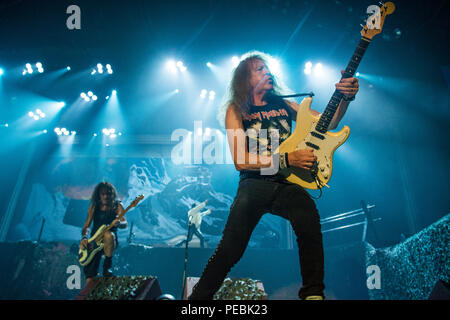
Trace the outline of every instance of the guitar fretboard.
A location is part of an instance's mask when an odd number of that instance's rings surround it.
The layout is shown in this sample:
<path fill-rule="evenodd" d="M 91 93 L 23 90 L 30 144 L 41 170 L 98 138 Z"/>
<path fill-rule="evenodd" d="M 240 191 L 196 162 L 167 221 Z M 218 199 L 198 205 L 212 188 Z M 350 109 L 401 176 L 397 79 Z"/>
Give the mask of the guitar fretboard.
<path fill-rule="evenodd" d="M 344 95 L 338 91 L 335 90 L 325 110 L 322 114 L 319 121 L 316 126 L 315 130 L 321 133 L 326 133 L 331 121 L 334 116 L 339 105 Z M 362 37 L 354 53 L 343 74 L 342 78 L 348 78 L 354 76 L 355 73 L 366 50 L 371 40 L 363 37 Z"/>

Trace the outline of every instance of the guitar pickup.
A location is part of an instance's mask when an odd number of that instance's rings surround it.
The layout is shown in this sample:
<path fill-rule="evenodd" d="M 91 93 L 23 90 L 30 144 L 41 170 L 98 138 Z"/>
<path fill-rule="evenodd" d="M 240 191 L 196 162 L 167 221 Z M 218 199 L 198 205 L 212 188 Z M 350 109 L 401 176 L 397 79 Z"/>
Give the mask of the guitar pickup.
<path fill-rule="evenodd" d="M 316 132 L 312 131 L 310 134 L 315 137 L 320 139 L 322 140 L 326 139 L 324 138 L 326 137 Z"/>
<path fill-rule="evenodd" d="M 316 145 L 310 142 L 306 142 L 306 145 L 316 150 L 319 150 L 320 149 L 319 146 Z"/>

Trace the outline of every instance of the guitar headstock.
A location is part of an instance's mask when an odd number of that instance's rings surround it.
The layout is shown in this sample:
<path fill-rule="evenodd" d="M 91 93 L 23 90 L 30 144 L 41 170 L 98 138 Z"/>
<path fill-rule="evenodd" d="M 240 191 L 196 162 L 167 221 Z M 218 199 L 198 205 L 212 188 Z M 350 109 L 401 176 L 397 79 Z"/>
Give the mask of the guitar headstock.
<path fill-rule="evenodd" d="M 137 205 L 144 197 L 145 196 L 141 195 L 137 197 L 136 196 L 135 200 L 133 200 L 129 206 L 129 208 L 136 207 Z"/>
<path fill-rule="evenodd" d="M 372 5 L 367 8 L 367 14 L 371 14 L 368 18 L 365 25 L 361 31 L 361 35 L 366 38 L 371 39 L 377 34 L 381 33 L 384 23 L 386 16 L 391 14 L 395 11 L 395 7 L 394 3 L 390 2 L 384 3 L 384 4 L 380 2 L 381 6 Z"/>

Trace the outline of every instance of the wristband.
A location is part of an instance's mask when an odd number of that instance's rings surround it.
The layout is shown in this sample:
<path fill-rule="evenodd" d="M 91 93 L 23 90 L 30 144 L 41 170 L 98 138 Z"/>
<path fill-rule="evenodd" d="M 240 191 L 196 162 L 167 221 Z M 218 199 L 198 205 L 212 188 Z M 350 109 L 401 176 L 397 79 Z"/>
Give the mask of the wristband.
<path fill-rule="evenodd" d="M 285 169 L 289 167 L 288 159 L 287 154 L 287 153 L 283 153 L 279 155 L 279 165 L 280 169 Z"/>

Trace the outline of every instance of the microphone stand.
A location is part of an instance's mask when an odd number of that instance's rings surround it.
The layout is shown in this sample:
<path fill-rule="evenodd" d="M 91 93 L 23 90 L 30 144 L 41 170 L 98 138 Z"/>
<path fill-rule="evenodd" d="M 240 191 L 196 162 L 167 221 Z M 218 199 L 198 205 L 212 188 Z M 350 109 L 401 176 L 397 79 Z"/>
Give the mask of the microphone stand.
<path fill-rule="evenodd" d="M 188 250 L 188 238 L 190 233 L 191 223 L 189 218 L 188 227 L 188 232 L 186 240 L 185 249 L 185 256 L 184 265 L 183 280 L 182 293 L 182 297 L 183 297 L 186 287 L 186 272 L 187 268 Z"/>

